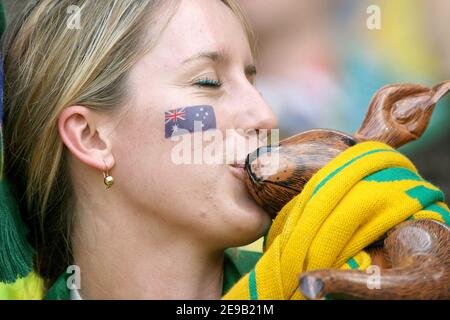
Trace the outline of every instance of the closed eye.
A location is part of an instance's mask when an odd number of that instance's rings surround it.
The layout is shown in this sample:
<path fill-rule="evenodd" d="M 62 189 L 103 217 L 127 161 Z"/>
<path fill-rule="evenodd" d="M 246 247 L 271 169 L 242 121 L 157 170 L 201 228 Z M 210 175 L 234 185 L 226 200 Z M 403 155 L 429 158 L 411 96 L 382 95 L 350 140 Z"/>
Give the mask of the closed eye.
<path fill-rule="evenodd" d="M 208 78 L 206 77 L 194 81 L 194 84 L 200 87 L 208 88 L 212 88 L 212 89 L 216 88 L 220 88 L 222 84 L 220 80 Z"/>

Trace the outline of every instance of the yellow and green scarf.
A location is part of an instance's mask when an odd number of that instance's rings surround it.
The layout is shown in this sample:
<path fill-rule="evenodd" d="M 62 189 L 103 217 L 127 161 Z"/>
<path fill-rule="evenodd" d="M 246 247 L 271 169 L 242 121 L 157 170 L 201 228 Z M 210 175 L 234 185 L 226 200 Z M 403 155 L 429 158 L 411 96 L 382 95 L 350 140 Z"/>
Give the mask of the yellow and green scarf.
<path fill-rule="evenodd" d="M 317 173 L 313 177 L 306 185 L 303 191 L 286 205 L 275 219 L 266 239 L 264 254 L 251 272 L 246 275 L 224 295 L 222 299 L 248 299 L 252 300 L 267 299 L 304 299 L 298 288 L 298 278 L 301 273 L 312 270 L 330 268 L 353 269 L 366 269 L 371 263 L 371 258 L 364 250 L 367 246 L 380 239 L 393 227 L 408 219 L 433 219 L 450 225 L 449 210 L 444 201 L 444 195 L 440 190 L 420 176 L 414 166 L 406 157 L 387 145 L 376 142 L 365 142 L 351 147 L 334 159 Z"/>

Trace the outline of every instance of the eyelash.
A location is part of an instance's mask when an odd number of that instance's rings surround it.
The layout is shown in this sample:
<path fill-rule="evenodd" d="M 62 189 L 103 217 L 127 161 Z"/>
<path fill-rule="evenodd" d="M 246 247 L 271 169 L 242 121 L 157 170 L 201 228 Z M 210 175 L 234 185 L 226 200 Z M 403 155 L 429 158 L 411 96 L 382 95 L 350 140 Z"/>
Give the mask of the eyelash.
<path fill-rule="evenodd" d="M 219 80 L 217 80 L 205 77 L 206 78 L 202 78 L 195 81 L 195 85 L 202 87 L 214 89 L 215 88 L 220 88 L 222 84 L 223 83 Z"/>

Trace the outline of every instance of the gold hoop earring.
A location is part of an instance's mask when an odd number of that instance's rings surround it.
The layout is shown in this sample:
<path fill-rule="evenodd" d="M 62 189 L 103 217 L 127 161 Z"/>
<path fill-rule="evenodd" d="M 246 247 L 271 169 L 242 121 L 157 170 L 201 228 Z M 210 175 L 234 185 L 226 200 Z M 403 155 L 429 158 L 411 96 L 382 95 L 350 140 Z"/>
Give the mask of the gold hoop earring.
<path fill-rule="evenodd" d="M 110 175 L 109 174 L 108 166 L 107 166 L 105 161 L 104 161 L 106 169 L 103 173 L 104 179 L 104 183 L 106 187 L 106 190 L 110 189 L 113 186 L 114 182 L 114 178 Z"/>

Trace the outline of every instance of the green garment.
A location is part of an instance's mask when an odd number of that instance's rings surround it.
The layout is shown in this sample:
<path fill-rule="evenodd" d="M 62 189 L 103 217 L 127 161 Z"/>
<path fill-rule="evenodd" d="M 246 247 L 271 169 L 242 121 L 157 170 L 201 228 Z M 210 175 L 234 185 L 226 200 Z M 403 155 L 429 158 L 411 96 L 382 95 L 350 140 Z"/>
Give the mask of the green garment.
<path fill-rule="evenodd" d="M 262 253 L 242 250 L 236 250 L 230 249 L 225 251 L 224 264 L 223 294 L 227 292 L 239 279 L 252 270 L 259 259 L 262 255 Z M 67 286 L 67 279 L 72 274 L 65 273 L 58 278 L 58 279 L 46 294 L 44 299 L 49 300 L 70 300 L 70 292 Z"/>
<path fill-rule="evenodd" d="M 5 29 L 6 25 L 6 19 L 5 12 L 3 4 L 3 1 L 0 0 L 0 36 L 2 35 Z"/>

